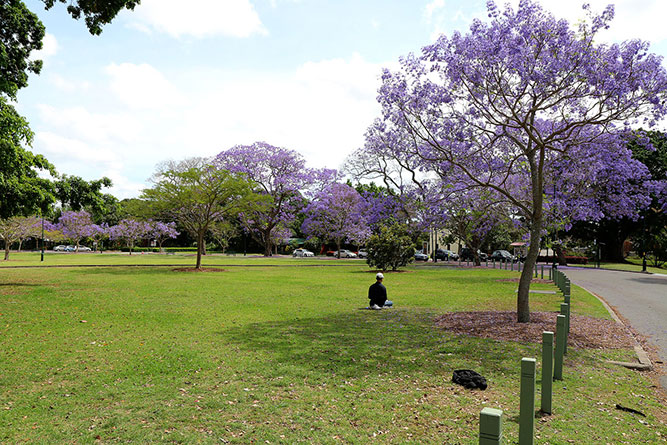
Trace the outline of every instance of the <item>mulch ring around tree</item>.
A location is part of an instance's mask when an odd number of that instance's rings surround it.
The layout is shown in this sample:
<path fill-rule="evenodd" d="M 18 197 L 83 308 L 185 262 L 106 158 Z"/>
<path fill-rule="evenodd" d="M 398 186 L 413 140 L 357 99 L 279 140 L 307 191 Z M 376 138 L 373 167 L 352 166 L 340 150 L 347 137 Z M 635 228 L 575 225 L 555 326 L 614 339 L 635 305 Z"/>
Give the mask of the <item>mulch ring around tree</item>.
<path fill-rule="evenodd" d="M 553 281 L 544 279 L 537 278 L 533 278 L 530 283 L 536 284 L 534 283 L 543 284 L 553 284 Z M 500 279 L 494 280 L 497 282 L 512 282 L 519 283 L 520 279 L 518 278 L 510 278 L 506 279 Z"/>
<path fill-rule="evenodd" d="M 448 313 L 436 318 L 435 322 L 436 326 L 452 333 L 477 337 L 509 341 L 541 343 L 543 331 L 549 331 L 556 332 L 556 322 L 557 312 L 532 312 L 530 323 L 516 323 L 516 312 L 504 311 L 486 311 L 484 312 L 462 312 Z M 570 321 L 570 333 L 567 344 L 579 348 L 597 349 L 616 348 L 631 348 L 637 343 L 628 330 L 614 321 L 572 314 Z"/>
<path fill-rule="evenodd" d="M 199 269 L 197 269 L 193 267 L 181 267 L 179 268 L 174 268 L 173 271 L 176 272 L 225 272 L 226 270 L 221 268 L 207 267 Z"/>

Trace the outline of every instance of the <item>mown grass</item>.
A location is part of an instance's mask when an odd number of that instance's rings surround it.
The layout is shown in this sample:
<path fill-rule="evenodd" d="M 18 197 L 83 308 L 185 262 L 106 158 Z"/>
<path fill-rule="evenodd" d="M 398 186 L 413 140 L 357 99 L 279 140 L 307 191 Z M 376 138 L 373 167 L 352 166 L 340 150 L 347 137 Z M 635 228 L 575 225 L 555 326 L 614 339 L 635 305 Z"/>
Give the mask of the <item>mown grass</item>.
<path fill-rule="evenodd" d="M 0 443 L 31 442 L 202 442 L 339 443 L 391 442 L 476 443 L 479 411 L 487 405 L 505 410 L 507 444 L 517 439 L 519 368 L 521 356 L 540 357 L 540 346 L 455 336 L 434 328 L 432 319 L 446 311 L 514 309 L 516 284 L 505 280 L 519 275 L 514 271 L 413 267 L 402 273 L 388 274 L 385 281 L 396 308 L 382 311 L 358 310 L 367 304 L 365 293 L 374 276 L 359 262 L 346 267 L 263 267 L 260 260 L 257 267 L 230 267 L 224 272 L 176 272 L 169 268 L 50 268 L 0 270 L 0 387 Z M 537 443 L 582 443 L 642 443 L 666 437 L 667 431 L 656 415 L 663 411 L 650 381 L 638 373 L 606 364 L 604 359 L 627 358 L 629 351 L 571 350 L 566 362 L 565 381 L 555 383 L 554 415 L 537 420 Z M 489 378 L 488 391 L 468 391 L 449 382 L 453 369 L 472 368 Z M 595 298 L 575 287 L 573 312 L 600 317 L 605 312 Z M 556 310 L 561 299 L 558 295 L 534 294 L 532 310 Z M 646 412 L 647 419 L 613 409 L 616 402 Z M 282 260 L 265 260 L 277 265 Z"/>

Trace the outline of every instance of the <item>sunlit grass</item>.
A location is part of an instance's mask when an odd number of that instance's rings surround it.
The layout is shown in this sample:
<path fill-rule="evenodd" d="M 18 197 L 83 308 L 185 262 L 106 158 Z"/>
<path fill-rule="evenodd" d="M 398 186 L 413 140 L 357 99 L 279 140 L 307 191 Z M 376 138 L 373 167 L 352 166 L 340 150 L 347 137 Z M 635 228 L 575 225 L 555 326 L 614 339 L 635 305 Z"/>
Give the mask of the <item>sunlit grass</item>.
<path fill-rule="evenodd" d="M 477 443 L 478 413 L 485 405 L 505 409 L 507 444 L 517 439 L 519 365 L 522 356 L 540 357 L 540 346 L 454 336 L 433 327 L 433 319 L 444 312 L 464 310 L 514 309 L 516 296 L 515 271 L 410 267 L 406 272 L 387 274 L 385 282 L 396 308 L 382 311 L 359 310 L 367 304 L 366 291 L 374 276 L 362 262 L 339 261 L 346 267 L 295 267 L 291 264 L 337 264 L 337 260 L 239 259 L 223 272 L 177 272 L 168 267 L 0 269 L 0 386 L 0 442 L 132 442 L 277 443 L 392 442 Z M 629 351 L 572 350 L 566 362 L 566 381 L 555 383 L 554 416 L 537 424 L 538 443 L 559 443 L 591 436 L 593 443 L 644 442 L 667 432 L 654 415 L 663 409 L 652 393 L 651 382 L 638 373 L 605 364 L 605 358 L 627 358 Z M 485 392 L 465 390 L 450 383 L 453 369 L 472 368 L 486 376 L 491 387 Z M 605 312 L 596 299 L 575 286 L 573 290 L 573 312 L 601 317 Z M 554 294 L 531 295 L 532 310 L 557 310 L 562 297 Z M 649 416 L 642 425 L 633 415 L 613 410 L 616 403 L 637 408 Z M 149 260 L 187 264 L 192 258 L 176 255 L 166 260 L 157 256 Z M 104 255 L 109 265 L 130 261 L 128 256 Z M 233 257 L 207 258 L 209 266 L 234 261 Z M 48 259 L 63 264 L 73 260 L 71 255 Z M 84 254 L 75 261 L 102 261 Z M 133 255 L 133 265 L 147 259 Z M 540 284 L 533 287 L 554 290 L 554 286 Z M 25 264 L 35 261 L 26 254 Z"/>

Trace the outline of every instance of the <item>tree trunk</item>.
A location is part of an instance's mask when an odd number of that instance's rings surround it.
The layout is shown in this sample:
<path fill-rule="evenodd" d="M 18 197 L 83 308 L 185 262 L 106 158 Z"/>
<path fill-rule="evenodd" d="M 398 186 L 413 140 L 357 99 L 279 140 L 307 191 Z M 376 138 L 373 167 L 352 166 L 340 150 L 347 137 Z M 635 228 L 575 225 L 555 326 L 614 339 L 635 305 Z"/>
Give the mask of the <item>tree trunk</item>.
<path fill-rule="evenodd" d="M 197 241 L 197 253 L 196 264 L 195 268 L 200 270 L 202 267 L 201 268 L 202 247 L 204 240 L 204 234 L 205 233 L 201 232 L 198 234 Z"/>
<path fill-rule="evenodd" d="M 558 264 L 562 266 L 567 266 L 567 261 L 564 253 L 560 244 L 554 246 L 554 251 L 557 258 Z"/>
<path fill-rule="evenodd" d="M 5 240 L 5 252 L 4 259 L 5 261 L 9 260 L 10 251 L 10 247 L 9 243 Z"/>
<path fill-rule="evenodd" d="M 272 230 L 268 229 L 266 230 L 265 230 L 263 234 L 264 252 L 264 257 L 268 257 L 272 256 L 272 245 L 270 235 Z"/>
<path fill-rule="evenodd" d="M 163 241 L 158 241 L 159 249 L 159 253 L 163 253 L 162 242 Z"/>
<path fill-rule="evenodd" d="M 530 322 L 529 294 L 530 284 L 532 280 L 533 271 L 540 251 L 541 218 L 531 223 L 530 244 L 528 252 L 520 278 L 517 297 L 517 320 L 519 323 Z"/>
<path fill-rule="evenodd" d="M 23 240 L 19 240 L 18 245 L 18 251 L 16 252 L 21 252 L 22 246 L 22 244 Z"/>
<path fill-rule="evenodd" d="M 340 252 L 341 240 L 339 239 L 336 240 L 337 250 L 337 258 L 340 259 Z"/>

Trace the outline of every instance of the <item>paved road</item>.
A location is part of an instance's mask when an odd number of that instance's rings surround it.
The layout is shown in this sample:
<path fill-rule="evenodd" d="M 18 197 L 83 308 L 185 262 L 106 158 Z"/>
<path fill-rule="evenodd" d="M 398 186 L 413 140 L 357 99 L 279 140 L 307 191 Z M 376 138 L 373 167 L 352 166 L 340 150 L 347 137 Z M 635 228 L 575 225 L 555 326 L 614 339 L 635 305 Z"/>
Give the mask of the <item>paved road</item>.
<path fill-rule="evenodd" d="M 610 305 L 615 307 L 631 324 L 636 330 L 650 339 L 651 343 L 658 347 L 660 359 L 667 364 L 667 276 L 595 269 L 573 268 L 561 268 L 572 282 L 604 298 Z M 667 375 L 661 377 L 662 386 L 667 390 Z"/>

